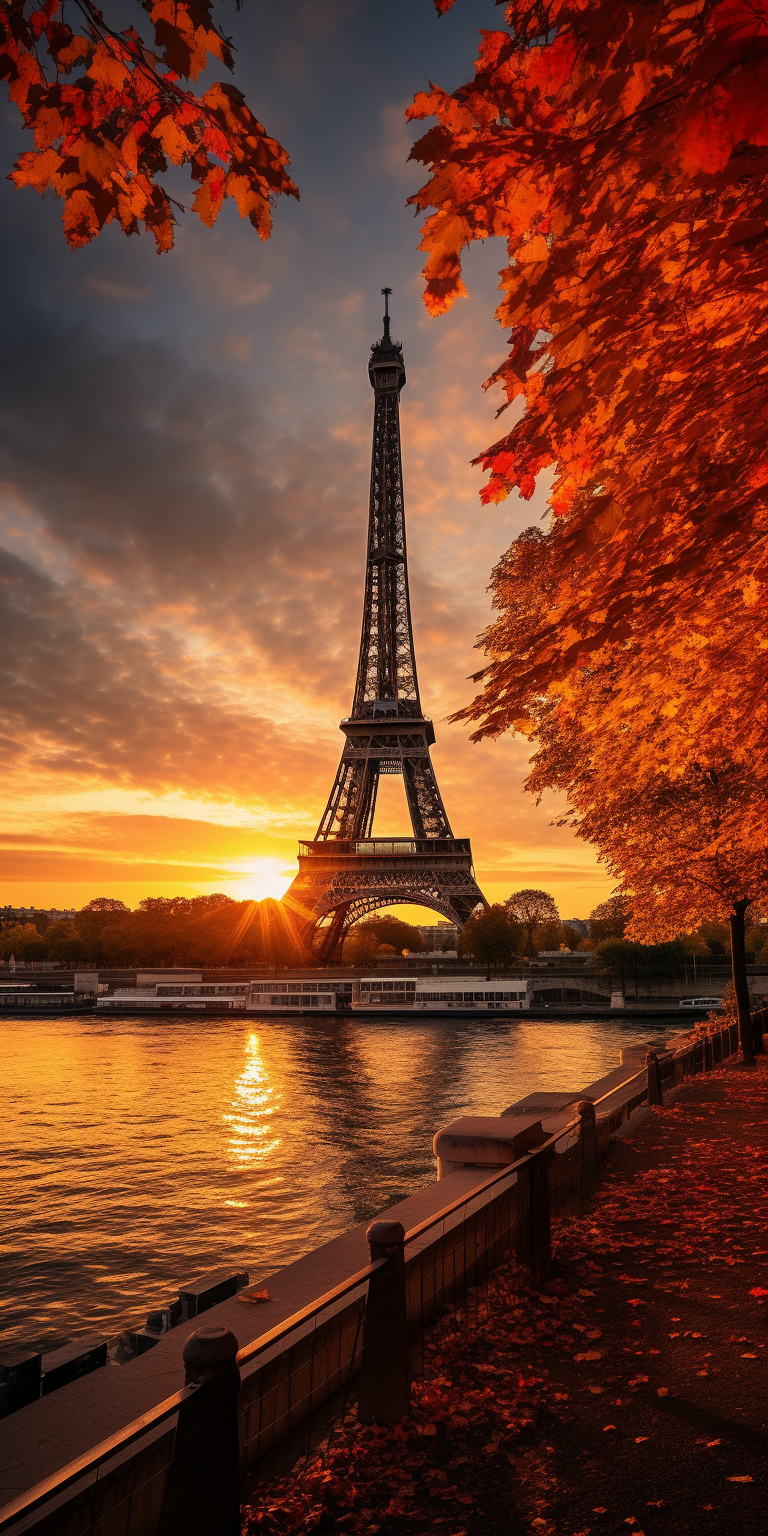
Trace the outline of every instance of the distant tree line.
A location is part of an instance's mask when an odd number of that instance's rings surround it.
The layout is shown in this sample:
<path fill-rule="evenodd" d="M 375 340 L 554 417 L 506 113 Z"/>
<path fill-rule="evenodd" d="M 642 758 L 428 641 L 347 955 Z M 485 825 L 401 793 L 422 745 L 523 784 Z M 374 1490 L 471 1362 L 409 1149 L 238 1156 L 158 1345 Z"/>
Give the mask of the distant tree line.
<path fill-rule="evenodd" d="M 523 958 L 531 958 L 542 951 L 594 951 L 594 964 L 602 970 L 643 979 L 677 975 L 694 956 L 714 964 L 731 962 L 730 929 L 727 923 L 705 922 L 694 931 L 664 942 L 645 944 L 624 937 L 633 916 L 628 898 L 617 894 L 595 907 L 589 919 L 589 939 L 585 939 L 579 930 L 561 922 L 553 897 L 541 890 L 524 889 L 470 918 L 461 936 L 461 953 L 489 966 L 501 969 Z M 768 924 L 756 924 L 747 928 L 747 963 L 768 963 Z"/>
<path fill-rule="evenodd" d="M 222 894 L 193 897 L 149 897 L 141 901 L 138 910 L 130 910 L 117 898 L 97 897 L 76 913 L 74 920 L 51 923 L 41 933 L 35 924 L 7 924 L 0 934 L 0 955 L 7 960 L 12 953 L 17 960 L 54 960 L 66 965 L 91 965 L 109 968 L 189 965 L 210 968 L 264 964 L 287 966 L 310 963 L 286 908 L 276 900 L 237 902 Z"/>
<path fill-rule="evenodd" d="M 286 906 L 275 900 L 237 902 L 222 894 L 193 897 L 146 897 L 134 911 L 115 898 L 97 897 L 76 913 L 73 921 L 51 922 L 40 912 L 31 923 L 7 922 L 0 928 L 0 958 L 111 968 L 194 966 L 208 968 L 257 965 L 312 966 L 315 954 L 302 946 L 299 931 Z M 632 915 L 627 897 L 617 894 L 595 908 L 589 920 L 589 939 L 560 919 L 554 898 L 545 891 L 526 888 L 468 919 L 459 942 L 460 956 L 499 970 L 544 951 L 593 951 L 597 968 L 639 979 L 677 974 L 691 957 L 728 964 L 730 958 L 730 929 L 726 923 L 703 923 L 696 931 L 659 944 L 642 944 L 624 937 Z M 368 916 L 350 928 L 343 945 L 343 964 L 366 968 L 390 957 L 424 952 L 424 940 L 418 928 L 387 912 Z M 747 960 L 768 962 L 768 924 L 747 928 Z"/>

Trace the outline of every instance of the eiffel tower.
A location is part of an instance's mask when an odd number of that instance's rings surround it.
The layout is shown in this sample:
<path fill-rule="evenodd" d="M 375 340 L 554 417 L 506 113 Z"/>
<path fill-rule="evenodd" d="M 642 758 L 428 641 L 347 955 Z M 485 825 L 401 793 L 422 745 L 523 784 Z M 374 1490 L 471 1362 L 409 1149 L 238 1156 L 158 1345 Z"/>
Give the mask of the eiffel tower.
<path fill-rule="evenodd" d="M 402 348 L 390 336 L 389 288 L 385 288 L 384 335 L 371 349 L 369 376 L 375 399 L 366 578 L 360 650 L 352 713 L 340 723 L 345 742 L 338 771 L 314 840 L 299 843 L 299 872 L 283 900 L 302 924 L 307 944 L 319 936 L 316 954 L 322 964 L 339 957 L 347 928 L 366 913 L 398 902 L 426 906 L 454 921 L 461 928 L 478 904 L 487 905 L 474 877 L 469 839 L 454 838 L 437 782 L 429 751 L 436 738 L 432 721 L 424 716 L 419 695 L 409 600 L 398 398 L 406 380 Z M 413 836 L 377 840 L 372 834 L 379 777 L 392 774 L 403 776 Z"/>

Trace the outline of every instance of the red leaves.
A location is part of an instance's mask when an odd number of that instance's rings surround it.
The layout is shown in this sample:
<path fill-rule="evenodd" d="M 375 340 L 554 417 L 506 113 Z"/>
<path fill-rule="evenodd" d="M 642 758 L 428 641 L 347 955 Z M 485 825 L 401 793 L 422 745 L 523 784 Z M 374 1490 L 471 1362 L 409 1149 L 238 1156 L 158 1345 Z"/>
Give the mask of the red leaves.
<path fill-rule="evenodd" d="M 0 72 L 35 139 L 35 149 L 21 155 L 11 177 L 17 186 L 29 186 L 42 194 L 49 189 L 66 200 L 63 220 L 67 242 L 74 248 L 87 243 L 115 218 L 128 236 L 142 224 L 154 234 L 158 251 L 172 248 L 174 219 L 169 198 L 155 178 L 171 165 L 189 164 L 193 179 L 203 184 L 193 206 L 205 224 L 213 225 L 226 197 L 234 197 L 242 219 L 247 217 L 264 240 L 271 231 L 271 201 L 279 194 L 299 196 L 287 172 L 288 156 L 251 113 L 236 87 L 218 82 L 201 97 L 179 87 L 178 78 L 196 79 L 211 55 L 232 68 L 231 44 L 213 26 L 208 0 L 141 0 L 152 20 L 162 61 L 146 47 L 135 28 L 113 34 L 89 0 L 84 0 L 89 20 L 84 34 L 76 34 L 59 18 L 60 0 L 51 0 L 34 12 L 27 0 L 0 0 Z M 34 51 L 36 40 L 46 38 L 55 78 L 49 79 Z M 71 83 L 60 83 L 78 65 L 84 71 Z"/>
<path fill-rule="evenodd" d="M 549 14 L 558 31 L 552 41 L 521 50 L 508 32 L 484 34 L 475 79 L 452 96 L 435 89 L 416 97 L 410 116 L 436 115 L 440 123 L 415 146 L 414 156 L 431 166 L 431 180 L 413 201 L 436 208 L 424 229 L 426 303 L 439 313 L 461 292 L 461 250 L 470 240 L 505 233 L 510 256 L 498 318 L 514 327 L 509 360 L 493 375 L 511 400 L 523 393 L 529 410 L 511 432 L 481 457 L 492 478 L 485 499 L 496 501 L 518 487 L 527 498 L 542 467 L 554 463 L 569 492 L 555 495 L 554 509 L 569 516 L 573 530 L 563 545 L 563 605 L 582 633 L 585 653 L 595 645 L 588 609 L 598 588 L 614 632 L 636 608 L 651 571 L 670 561 L 675 604 L 693 552 L 690 511 L 713 523 L 717 498 L 697 477 L 696 454 L 709 465 L 725 458 L 749 473 L 751 456 L 762 451 L 753 398 L 738 390 L 737 374 L 764 366 L 765 329 L 746 324 L 767 261 L 757 246 L 748 251 L 732 244 L 732 232 L 749 216 L 757 234 L 767 226 L 767 158 L 759 154 L 768 133 L 768 61 L 749 54 L 766 25 L 746 7 L 717 7 L 703 14 L 696 34 L 671 0 L 649 14 L 632 7 L 562 3 Z M 600 559 L 585 570 L 578 542 L 592 519 L 597 487 L 609 490 L 625 513 L 624 551 L 636 568 Z M 522 669 L 514 694 L 537 690 L 559 662 L 563 625 L 556 621 L 538 645 L 536 671 Z M 732 150 L 746 140 L 753 146 L 748 180 L 742 178 Z M 507 17 L 518 31 L 527 25 L 528 8 L 513 3 Z M 726 165 L 726 173 L 702 193 L 700 174 Z M 549 338 L 536 354 L 529 349 L 537 332 Z M 718 489 L 731 497 L 733 478 L 729 471 Z M 685 593 L 685 603 L 701 603 L 698 589 Z M 696 558 L 701 552 L 701 525 L 696 526 Z M 734 426 L 734 442 L 721 436 Z"/>
<path fill-rule="evenodd" d="M 472 240 L 503 234 L 508 251 L 497 318 L 510 329 L 509 355 L 488 381 L 525 407 L 508 432 L 476 459 L 488 473 L 483 502 L 532 497 L 542 470 L 554 470 L 549 504 L 555 517 L 538 550 L 525 549 L 525 580 L 512 551 L 493 572 L 495 621 L 484 636 L 483 691 L 464 712 L 480 736 L 514 728 L 535 736 L 538 748 L 529 788 L 565 791 L 578 825 L 630 890 L 648 889 L 647 922 L 661 922 L 663 899 L 676 891 L 678 927 L 720 912 L 733 891 L 768 894 L 763 784 L 768 780 L 768 477 L 760 380 L 768 373 L 768 14 L 744 0 L 687 7 L 670 0 L 649 7 L 557 0 L 547 7 L 547 37 L 539 10 L 512 0 L 505 14 L 511 30 L 483 33 L 474 78 L 451 96 L 435 87 L 416 97 L 409 116 L 438 119 L 412 151 L 431 173 L 413 203 L 430 213 L 423 230 L 427 307 L 438 314 L 462 291 L 461 250 Z M 697 790 L 697 764 L 733 767 L 733 794 L 705 802 Z M 654 829 L 669 827 L 666 804 L 674 805 L 674 836 L 654 847 Z M 679 875 L 695 864 L 695 876 L 681 893 Z"/>

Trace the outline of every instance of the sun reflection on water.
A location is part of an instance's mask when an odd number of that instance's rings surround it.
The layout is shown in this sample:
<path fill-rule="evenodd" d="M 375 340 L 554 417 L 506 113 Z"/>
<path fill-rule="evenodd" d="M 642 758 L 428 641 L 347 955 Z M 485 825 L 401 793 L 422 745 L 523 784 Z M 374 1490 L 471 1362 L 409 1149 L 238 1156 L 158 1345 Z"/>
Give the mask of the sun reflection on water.
<path fill-rule="evenodd" d="M 223 1121 L 230 1127 L 229 1150 L 231 1160 L 241 1169 L 261 1167 L 280 1145 L 280 1138 L 274 1135 L 271 1118 L 280 1107 L 280 1097 L 271 1083 L 261 1055 L 259 1035 L 251 1034 L 247 1039 L 245 1068 L 237 1079 L 230 1113 L 223 1115 Z"/>

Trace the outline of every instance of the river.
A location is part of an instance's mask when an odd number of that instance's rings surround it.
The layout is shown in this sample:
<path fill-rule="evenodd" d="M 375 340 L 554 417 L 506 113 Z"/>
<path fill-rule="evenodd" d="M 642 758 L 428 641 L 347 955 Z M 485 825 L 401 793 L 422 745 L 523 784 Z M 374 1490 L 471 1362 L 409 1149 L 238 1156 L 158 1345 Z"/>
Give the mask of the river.
<path fill-rule="evenodd" d="M 534 1089 L 577 1090 L 618 1064 L 621 1045 L 667 1034 L 679 1020 L 663 1021 L 443 1019 L 282 1019 L 226 1016 L 201 1019 L 79 1016 L 1 1021 L 4 1071 L 3 1339 L 49 1350 L 87 1331 L 113 1334 L 175 1296 L 179 1283 L 221 1266 L 248 1270 L 253 1282 L 435 1179 L 432 1135 L 460 1113 L 495 1114 Z"/>

